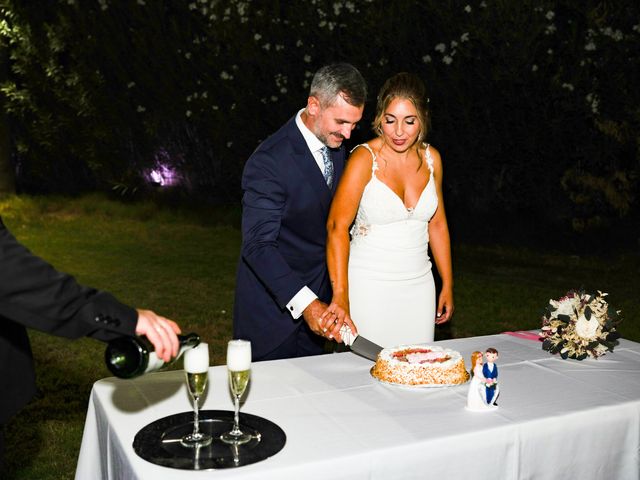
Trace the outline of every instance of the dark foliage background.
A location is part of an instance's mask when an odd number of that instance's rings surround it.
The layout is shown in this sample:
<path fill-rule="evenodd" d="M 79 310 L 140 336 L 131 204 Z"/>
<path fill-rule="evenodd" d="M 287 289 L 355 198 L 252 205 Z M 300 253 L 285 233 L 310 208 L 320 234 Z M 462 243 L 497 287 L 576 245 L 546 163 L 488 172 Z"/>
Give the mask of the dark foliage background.
<path fill-rule="evenodd" d="M 445 164 L 445 193 L 454 236 L 492 239 L 513 234 L 536 241 L 589 238 L 638 246 L 640 217 L 637 195 L 640 135 L 639 67 L 640 7 L 636 1 L 393 0 L 307 1 L 225 0 L 162 1 L 67 0 L 39 2 L 0 0 L 0 45 L 8 55 L 1 87 L 4 108 L 9 116 L 13 149 L 12 159 L 19 191 L 72 193 L 116 187 L 124 196 L 145 192 L 144 172 L 161 162 L 178 168 L 182 175 L 181 195 L 195 200 L 238 202 L 241 166 L 256 145 L 305 104 L 309 80 L 316 68 L 331 61 L 348 61 L 360 68 L 372 91 L 363 121 L 350 144 L 368 139 L 376 92 L 387 77 L 401 70 L 420 74 L 430 89 L 433 125 L 429 139 L 442 153 Z"/>

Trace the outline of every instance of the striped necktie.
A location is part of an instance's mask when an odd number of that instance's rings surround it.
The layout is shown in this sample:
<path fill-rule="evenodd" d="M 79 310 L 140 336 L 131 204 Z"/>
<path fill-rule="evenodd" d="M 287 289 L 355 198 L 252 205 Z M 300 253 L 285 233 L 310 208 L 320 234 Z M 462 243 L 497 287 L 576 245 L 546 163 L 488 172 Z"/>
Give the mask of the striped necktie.
<path fill-rule="evenodd" d="M 324 146 L 320 149 L 324 164 L 324 172 L 323 174 L 326 182 L 329 188 L 332 188 L 334 173 L 334 166 L 331 157 L 329 149 L 327 146 Z"/>

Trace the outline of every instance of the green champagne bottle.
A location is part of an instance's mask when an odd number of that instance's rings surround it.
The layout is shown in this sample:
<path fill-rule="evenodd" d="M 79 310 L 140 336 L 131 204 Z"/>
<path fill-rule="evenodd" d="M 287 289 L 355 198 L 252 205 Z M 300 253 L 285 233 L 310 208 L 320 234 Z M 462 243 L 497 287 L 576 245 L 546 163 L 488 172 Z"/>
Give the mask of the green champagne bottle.
<path fill-rule="evenodd" d="M 152 371 L 155 371 L 165 366 L 165 362 L 157 356 L 151 343 L 145 336 L 123 336 L 109 342 L 105 351 L 105 360 L 107 368 L 116 376 L 122 378 L 133 378 Z M 186 349 L 196 346 L 200 343 L 200 338 L 198 334 L 194 333 L 190 333 L 185 335 L 178 335 L 179 343 L 180 344 L 177 356 L 168 363 L 172 363 L 180 357 Z"/>

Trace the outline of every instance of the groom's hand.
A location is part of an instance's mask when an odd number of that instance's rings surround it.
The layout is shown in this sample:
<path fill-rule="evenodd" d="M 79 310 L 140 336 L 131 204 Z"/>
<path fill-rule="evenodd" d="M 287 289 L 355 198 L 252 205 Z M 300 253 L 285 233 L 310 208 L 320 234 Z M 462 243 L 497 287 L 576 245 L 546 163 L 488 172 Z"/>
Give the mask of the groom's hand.
<path fill-rule="evenodd" d="M 322 326 L 321 317 L 327 308 L 326 304 L 318 299 L 315 299 L 306 307 L 302 314 L 303 318 L 314 333 L 323 337 L 325 332 L 324 333 Z"/>

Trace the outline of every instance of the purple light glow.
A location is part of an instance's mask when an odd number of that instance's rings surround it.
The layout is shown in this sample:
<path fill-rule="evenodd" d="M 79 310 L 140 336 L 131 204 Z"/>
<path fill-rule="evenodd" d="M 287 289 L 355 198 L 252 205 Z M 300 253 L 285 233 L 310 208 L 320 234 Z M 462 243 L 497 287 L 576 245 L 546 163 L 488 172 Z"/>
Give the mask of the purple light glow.
<path fill-rule="evenodd" d="M 173 186 L 179 184 L 179 175 L 175 169 L 162 164 L 158 164 L 156 168 L 150 171 L 145 175 L 147 180 L 157 184 L 161 186 Z"/>
<path fill-rule="evenodd" d="M 180 171 L 174 165 L 181 160 L 180 156 L 172 158 L 170 153 L 162 147 L 154 154 L 154 167 L 147 170 L 143 171 L 143 175 L 146 181 L 155 185 L 162 187 L 167 187 L 179 185 L 183 183 L 184 179 Z"/>

